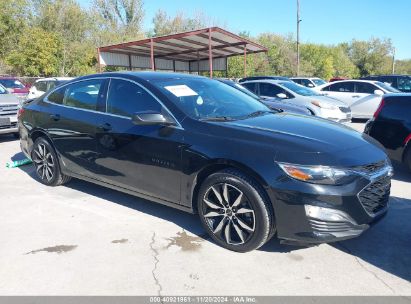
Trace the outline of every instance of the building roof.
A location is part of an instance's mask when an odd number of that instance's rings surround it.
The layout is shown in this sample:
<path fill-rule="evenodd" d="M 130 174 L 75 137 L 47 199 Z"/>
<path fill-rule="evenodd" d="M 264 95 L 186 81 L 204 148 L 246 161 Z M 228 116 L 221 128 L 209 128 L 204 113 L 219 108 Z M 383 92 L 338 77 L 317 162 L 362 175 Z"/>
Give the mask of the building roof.
<path fill-rule="evenodd" d="M 161 58 L 182 61 L 194 61 L 208 59 L 210 54 L 209 41 L 211 45 L 211 53 L 212 59 L 239 55 L 243 55 L 245 50 L 247 54 L 253 53 L 266 52 L 266 48 L 254 42 L 227 31 L 218 27 L 211 27 L 192 31 L 150 38 L 111 45 L 99 47 L 99 52 L 123 54 L 150 57 L 152 48 L 156 59 Z"/>

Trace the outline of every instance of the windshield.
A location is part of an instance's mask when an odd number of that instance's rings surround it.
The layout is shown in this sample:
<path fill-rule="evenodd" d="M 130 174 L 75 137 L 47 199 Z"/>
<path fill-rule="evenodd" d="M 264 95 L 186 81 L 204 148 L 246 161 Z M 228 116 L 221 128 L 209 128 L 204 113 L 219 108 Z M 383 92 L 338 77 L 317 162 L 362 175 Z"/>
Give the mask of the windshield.
<path fill-rule="evenodd" d="M 324 80 L 319 78 L 315 78 L 311 80 L 316 84 L 314 85 L 318 86 L 328 83 Z"/>
<path fill-rule="evenodd" d="M 316 92 L 308 88 L 297 84 L 293 82 L 281 82 L 280 85 L 290 90 L 299 95 L 306 96 L 316 96 L 321 95 Z"/>
<path fill-rule="evenodd" d="M 185 79 L 162 79 L 153 81 L 153 85 L 157 87 L 162 92 L 188 116 L 195 119 L 202 120 L 221 118 L 221 120 L 229 120 L 242 119 L 256 114 L 255 113 L 261 114 L 272 111 L 268 107 L 249 95 L 244 93 L 240 90 L 215 80 L 204 78 L 187 78 Z"/>
<path fill-rule="evenodd" d="M 7 94 L 8 92 L 6 88 L 4 88 L 0 83 L 0 94 Z"/>
<path fill-rule="evenodd" d="M 381 82 L 376 82 L 377 85 L 387 91 L 393 93 L 397 93 L 402 92 L 389 85 L 385 83 Z"/>
<path fill-rule="evenodd" d="M 15 79 L 0 79 L 0 84 L 7 88 L 17 88 L 21 89 L 26 87 L 19 81 L 20 80 Z"/>

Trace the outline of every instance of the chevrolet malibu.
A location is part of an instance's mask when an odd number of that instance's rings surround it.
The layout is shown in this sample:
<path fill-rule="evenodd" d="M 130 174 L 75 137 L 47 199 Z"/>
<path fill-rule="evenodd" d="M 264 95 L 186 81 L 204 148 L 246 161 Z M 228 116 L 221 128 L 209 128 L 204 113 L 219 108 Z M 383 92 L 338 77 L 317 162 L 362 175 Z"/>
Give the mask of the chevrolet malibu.
<path fill-rule="evenodd" d="M 75 79 L 26 104 L 19 112 L 19 127 L 22 151 L 33 160 L 39 181 L 50 186 L 62 185 L 74 177 L 98 184 L 186 211 L 198 214 L 204 228 L 216 243 L 230 250 L 245 252 L 258 248 L 275 235 L 286 243 L 316 243 L 336 241 L 358 236 L 387 212 L 392 169 L 386 154 L 372 138 L 339 124 L 316 117 L 274 112 L 257 100 L 238 90 L 215 80 L 202 77 L 179 74 L 150 72 L 122 72 L 91 75 Z"/>

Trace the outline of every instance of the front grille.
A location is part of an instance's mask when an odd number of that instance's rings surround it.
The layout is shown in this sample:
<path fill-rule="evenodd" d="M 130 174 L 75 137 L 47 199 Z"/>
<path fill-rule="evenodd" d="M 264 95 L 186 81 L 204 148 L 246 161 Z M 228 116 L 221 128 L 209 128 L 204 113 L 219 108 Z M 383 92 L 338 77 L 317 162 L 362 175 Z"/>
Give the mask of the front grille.
<path fill-rule="evenodd" d="M 361 191 L 358 195 L 360 201 L 362 205 L 369 215 L 374 215 L 378 213 L 378 212 L 383 210 L 387 207 L 389 199 L 391 184 L 391 176 L 387 176 L 373 182 Z"/>
<path fill-rule="evenodd" d="M 373 174 L 379 171 L 384 168 L 387 164 L 387 160 L 383 160 L 381 161 L 365 165 L 352 167 L 353 170 L 368 174 Z"/>
<path fill-rule="evenodd" d="M 340 111 L 344 113 L 350 113 L 351 111 L 351 109 L 347 107 L 339 107 Z"/>
<path fill-rule="evenodd" d="M 9 125 L 4 126 L 0 126 L 0 129 L 4 129 L 15 128 L 17 127 L 17 122 L 14 122 Z"/>
<path fill-rule="evenodd" d="M 18 110 L 18 105 L 12 104 L 0 104 L 0 116 L 13 116 L 17 114 Z"/>

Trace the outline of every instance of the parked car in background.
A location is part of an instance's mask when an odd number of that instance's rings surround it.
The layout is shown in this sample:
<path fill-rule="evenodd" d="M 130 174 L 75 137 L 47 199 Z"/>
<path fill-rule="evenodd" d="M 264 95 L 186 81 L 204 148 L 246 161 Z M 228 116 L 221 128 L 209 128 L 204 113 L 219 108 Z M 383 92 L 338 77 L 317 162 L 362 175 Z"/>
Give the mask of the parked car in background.
<path fill-rule="evenodd" d="M 342 101 L 348 105 L 351 109 L 353 118 L 366 119 L 371 118 L 377 109 L 381 101 L 383 95 L 387 93 L 396 93 L 400 91 L 384 83 L 375 81 L 359 80 L 346 80 L 344 81 L 338 81 L 320 86 L 314 89 L 327 96 L 333 97 Z"/>
<path fill-rule="evenodd" d="M 24 106 L 19 117 L 22 152 L 32 159 L 38 179 L 45 185 L 55 186 L 67 183 L 72 176 L 193 213 L 198 213 L 204 228 L 216 243 L 230 250 L 246 252 L 260 247 L 276 234 L 281 240 L 311 243 L 331 242 L 358 236 L 387 211 L 392 171 L 385 152 L 373 141 L 352 129 L 318 118 L 274 112 L 257 100 L 223 83 L 204 77 L 175 73 L 143 72 L 100 73 L 78 78 L 55 89 Z"/>
<path fill-rule="evenodd" d="M 326 81 L 320 78 L 312 77 L 291 77 L 290 79 L 294 82 L 303 86 L 311 88 L 322 85 L 327 83 Z"/>
<path fill-rule="evenodd" d="M 387 94 L 382 100 L 379 107 L 370 121 L 366 124 L 364 132 L 379 141 L 386 149 L 390 158 L 396 161 L 403 162 L 411 172 L 411 94 Z"/>
<path fill-rule="evenodd" d="M 370 76 L 359 78 L 365 80 L 370 80 L 382 82 L 388 84 L 402 92 L 411 93 L 411 76 L 409 75 L 378 75 L 374 76 Z"/>
<path fill-rule="evenodd" d="M 256 95 L 249 90 L 242 86 L 242 85 L 231 80 L 223 79 L 217 79 L 219 81 L 231 86 L 262 102 L 270 108 L 277 111 L 282 112 L 286 112 L 290 113 L 308 115 L 313 115 L 306 107 L 297 105 L 287 102 L 280 98 L 276 97 L 260 97 Z"/>
<path fill-rule="evenodd" d="M 291 81 L 270 80 L 266 79 L 264 80 L 249 81 L 241 83 L 241 84 L 255 94 L 263 98 L 271 98 L 275 97 L 280 98 L 290 103 L 305 107 L 314 115 L 320 117 L 338 122 L 351 122 L 351 110 L 347 105 L 340 101 L 320 94 L 306 87 L 297 84 Z"/>
<path fill-rule="evenodd" d="M 16 137 L 18 137 L 17 116 L 18 111 L 20 102 L 18 98 L 9 92 L 4 86 L 0 85 L 0 134 L 12 134 Z"/>
<path fill-rule="evenodd" d="M 291 79 L 287 77 L 281 76 L 249 76 L 251 77 L 246 77 L 239 79 L 240 84 L 242 82 L 254 80 L 256 80 L 269 79 L 274 80 L 291 81 Z"/>
<path fill-rule="evenodd" d="M 29 87 L 22 83 L 18 78 L 14 77 L 0 77 L 0 84 L 4 86 L 3 87 L 7 88 L 8 91 L 16 96 L 22 100 L 24 100 L 27 96 L 29 91 Z"/>
<path fill-rule="evenodd" d="M 54 77 L 50 78 L 46 78 L 37 80 L 35 82 L 30 89 L 27 98 L 30 99 L 39 97 L 48 91 L 64 83 L 73 79 L 75 79 L 71 77 Z"/>

